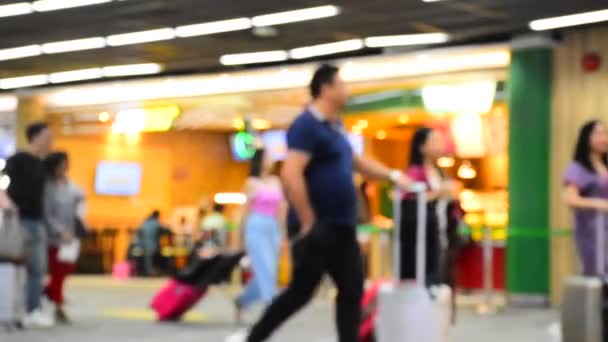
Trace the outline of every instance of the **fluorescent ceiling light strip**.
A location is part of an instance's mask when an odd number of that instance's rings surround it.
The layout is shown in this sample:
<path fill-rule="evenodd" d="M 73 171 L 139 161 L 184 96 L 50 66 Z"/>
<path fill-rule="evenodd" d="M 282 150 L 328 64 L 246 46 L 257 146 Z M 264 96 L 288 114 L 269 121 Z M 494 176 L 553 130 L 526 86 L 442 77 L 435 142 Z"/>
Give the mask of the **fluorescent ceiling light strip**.
<path fill-rule="evenodd" d="M 274 51 L 270 51 L 249 53 L 235 54 L 225 55 L 220 58 L 221 64 L 226 65 L 235 65 L 252 64 L 259 63 L 276 62 L 283 61 L 287 60 L 289 56 L 287 51 L 278 50 Z"/>
<path fill-rule="evenodd" d="M 35 11 L 40 12 L 52 11 L 86 6 L 95 5 L 110 2 L 114 0 L 40 0 L 32 2 L 32 6 Z"/>
<path fill-rule="evenodd" d="M 0 18 L 5 17 L 17 16 L 22 15 L 29 14 L 33 12 L 32 5 L 28 2 L 19 2 L 21 3 L 16 3 L 5 5 L 0 5 Z"/>
<path fill-rule="evenodd" d="M 172 28 L 162 28 L 158 29 L 142 31 L 113 35 L 107 37 L 106 41 L 109 46 L 118 46 L 136 44 L 158 41 L 174 39 L 175 37 L 175 30 Z"/>
<path fill-rule="evenodd" d="M 0 50 L 0 61 L 16 59 L 28 57 L 37 56 L 41 54 L 41 47 L 38 45 L 30 45 L 26 46 L 4 49 Z"/>
<path fill-rule="evenodd" d="M 156 74 L 162 71 L 162 67 L 160 64 L 152 63 L 146 63 L 142 64 L 121 65 L 115 66 L 108 66 L 103 68 L 103 77 L 115 77 L 128 76 L 143 75 Z"/>
<path fill-rule="evenodd" d="M 297 48 L 290 50 L 290 54 L 291 58 L 296 59 L 304 59 L 319 56 L 329 55 L 334 54 L 346 52 L 359 50 L 363 48 L 364 44 L 362 40 L 358 39 L 352 39 L 354 40 L 349 40 L 332 43 L 311 46 L 305 47 Z"/>
<path fill-rule="evenodd" d="M 423 45 L 430 44 L 440 44 L 449 41 L 449 35 L 446 33 L 426 33 L 422 34 L 397 35 L 370 37 L 365 39 L 365 45 L 372 48 L 382 47 L 401 46 Z"/>
<path fill-rule="evenodd" d="M 335 16 L 340 13 L 340 8 L 333 5 L 329 5 L 325 6 L 322 6 L 297 10 L 276 13 L 264 15 L 256 16 L 252 18 L 253 25 L 257 27 L 268 26 L 291 23 L 324 18 Z"/>
<path fill-rule="evenodd" d="M 548 30 L 566 27 L 575 26 L 608 21 L 608 9 L 595 11 L 549 18 L 531 21 L 529 26 L 532 30 L 539 31 Z"/>
<path fill-rule="evenodd" d="M 31 86 L 44 85 L 48 83 L 48 75 L 33 75 L 29 76 L 0 79 L 0 89 L 11 89 L 27 87 Z"/>
<path fill-rule="evenodd" d="M 101 37 L 94 37 L 92 38 L 86 38 L 73 40 L 63 41 L 58 42 L 46 43 L 42 45 L 42 52 L 46 54 L 52 54 L 69 52 L 102 48 L 106 46 L 105 38 Z"/>
<path fill-rule="evenodd" d="M 251 29 L 252 25 L 250 18 L 236 18 L 238 19 L 233 19 L 213 22 L 181 26 L 180 26 L 175 29 L 177 37 L 192 37 L 234 31 Z"/>
<path fill-rule="evenodd" d="M 52 73 L 49 76 L 49 81 L 52 83 L 62 83 L 78 81 L 83 80 L 97 79 L 103 77 L 102 68 L 91 68 L 89 69 L 85 69 L 62 72 Z"/>

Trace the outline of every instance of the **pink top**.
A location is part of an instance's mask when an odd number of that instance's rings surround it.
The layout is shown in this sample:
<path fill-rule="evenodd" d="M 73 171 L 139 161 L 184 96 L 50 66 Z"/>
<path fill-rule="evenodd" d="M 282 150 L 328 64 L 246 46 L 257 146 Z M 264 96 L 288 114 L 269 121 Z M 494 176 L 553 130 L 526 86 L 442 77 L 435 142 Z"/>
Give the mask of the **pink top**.
<path fill-rule="evenodd" d="M 283 199 L 283 194 L 278 190 L 274 188 L 266 187 L 259 187 L 251 199 L 250 209 L 252 213 L 257 213 L 271 216 L 275 216 L 279 214 L 280 206 Z"/>

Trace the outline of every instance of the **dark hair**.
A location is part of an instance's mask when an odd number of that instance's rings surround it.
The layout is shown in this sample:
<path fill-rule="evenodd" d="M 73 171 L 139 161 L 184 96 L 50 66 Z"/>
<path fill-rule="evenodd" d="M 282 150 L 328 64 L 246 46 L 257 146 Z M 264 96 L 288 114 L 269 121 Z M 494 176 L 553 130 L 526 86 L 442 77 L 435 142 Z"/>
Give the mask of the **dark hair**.
<path fill-rule="evenodd" d="M 67 153 L 62 151 L 57 151 L 59 152 L 54 152 L 48 155 L 44 160 L 44 165 L 47 177 L 53 179 L 51 178 L 55 178 L 56 173 L 59 167 L 64 163 L 68 162 L 69 158 Z"/>
<path fill-rule="evenodd" d="M 49 128 L 48 123 L 44 122 L 36 122 L 27 126 L 27 127 L 25 132 L 28 143 L 30 143 L 37 137 L 45 130 Z"/>
<path fill-rule="evenodd" d="M 263 166 L 263 162 L 265 153 L 265 149 L 256 149 L 255 153 L 250 162 L 250 169 L 249 176 L 252 177 L 261 177 Z"/>
<path fill-rule="evenodd" d="M 594 129 L 597 125 L 601 123 L 599 120 L 593 120 L 584 124 L 581 128 L 579 132 L 578 140 L 576 146 L 573 159 L 587 169 L 592 172 L 596 172 L 592 165 L 590 157 L 591 153 L 590 139 Z M 602 156 L 602 160 L 607 167 L 608 165 L 608 153 L 604 153 Z"/>
<path fill-rule="evenodd" d="M 423 127 L 418 129 L 415 133 L 411 143 L 410 160 L 409 166 L 418 166 L 423 165 L 424 161 L 424 156 L 422 152 L 422 147 L 427 141 L 429 137 L 433 130 L 427 127 Z"/>
<path fill-rule="evenodd" d="M 218 203 L 214 205 L 213 210 L 215 212 L 219 213 L 223 213 L 223 212 L 225 208 L 226 207 L 222 204 L 220 204 Z"/>
<path fill-rule="evenodd" d="M 338 67 L 328 64 L 323 64 L 317 68 L 312 78 L 310 85 L 310 89 L 311 95 L 313 99 L 317 99 L 321 95 L 322 89 L 324 85 L 329 85 L 333 84 L 335 76 L 339 71 Z"/>
<path fill-rule="evenodd" d="M 160 212 L 159 210 L 155 210 L 150 214 L 149 219 L 154 219 L 158 220 L 160 217 Z"/>

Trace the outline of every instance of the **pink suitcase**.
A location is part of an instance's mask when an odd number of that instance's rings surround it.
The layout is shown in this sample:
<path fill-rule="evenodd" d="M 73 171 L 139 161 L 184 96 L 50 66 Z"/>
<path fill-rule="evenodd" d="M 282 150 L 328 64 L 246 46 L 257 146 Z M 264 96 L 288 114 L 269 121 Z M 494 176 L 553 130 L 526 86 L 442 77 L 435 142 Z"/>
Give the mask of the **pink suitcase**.
<path fill-rule="evenodd" d="M 206 288 L 200 288 L 190 285 L 181 283 L 173 279 L 171 279 L 157 294 L 151 302 L 151 307 L 156 311 L 157 315 L 158 321 L 176 321 L 180 319 L 182 315 L 197 303 L 206 293 Z"/>

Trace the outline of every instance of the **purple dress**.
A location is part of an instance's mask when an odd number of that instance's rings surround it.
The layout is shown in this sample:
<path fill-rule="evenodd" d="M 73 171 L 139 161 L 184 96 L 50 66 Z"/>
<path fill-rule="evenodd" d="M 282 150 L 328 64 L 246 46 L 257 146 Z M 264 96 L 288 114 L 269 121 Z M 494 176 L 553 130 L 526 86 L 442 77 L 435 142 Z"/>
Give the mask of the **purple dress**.
<path fill-rule="evenodd" d="M 574 219 L 575 239 L 578 253 L 582 262 L 584 275 L 594 275 L 597 273 L 596 264 L 596 242 L 598 213 L 594 210 L 588 209 L 574 209 Z M 564 181 L 566 185 L 572 185 L 578 187 L 581 197 L 592 198 L 599 198 L 608 199 L 608 178 L 599 175 L 587 169 L 577 162 L 572 162 L 565 171 Z M 606 236 L 608 239 L 608 231 L 605 226 Z M 608 267 L 608 261 L 604 264 Z M 608 250 L 605 255 L 608 257 Z"/>

